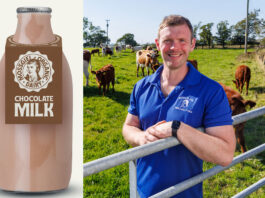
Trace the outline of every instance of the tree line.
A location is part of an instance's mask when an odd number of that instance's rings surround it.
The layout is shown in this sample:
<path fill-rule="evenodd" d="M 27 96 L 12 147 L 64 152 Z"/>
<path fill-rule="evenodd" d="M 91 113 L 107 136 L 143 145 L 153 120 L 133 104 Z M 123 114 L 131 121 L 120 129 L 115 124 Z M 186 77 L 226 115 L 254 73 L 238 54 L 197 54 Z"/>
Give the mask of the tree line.
<path fill-rule="evenodd" d="M 212 30 L 214 23 L 209 23 L 202 25 L 201 21 L 197 24 L 193 25 L 194 32 L 194 36 L 197 41 L 196 45 L 202 47 L 207 46 L 210 48 L 214 48 L 214 45 L 221 45 L 224 49 L 226 45 L 240 45 L 240 49 L 243 44 L 244 46 L 246 21 L 245 18 L 235 24 L 230 26 L 228 20 L 221 21 L 217 24 L 217 28 L 216 35 L 213 35 Z M 250 12 L 248 18 L 248 44 L 256 44 L 265 45 L 265 19 L 259 18 L 259 14 L 260 10 L 255 10 Z M 87 20 L 89 19 L 85 17 L 83 19 L 83 35 L 84 47 L 89 46 L 95 47 L 100 45 L 100 43 L 105 43 L 110 42 L 106 35 L 106 31 L 101 29 L 99 26 L 94 26 L 91 21 Z M 134 38 L 134 34 L 130 33 L 127 33 L 117 40 L 115 44 L 122 44 L 135 46 L 138 45 Z"/>

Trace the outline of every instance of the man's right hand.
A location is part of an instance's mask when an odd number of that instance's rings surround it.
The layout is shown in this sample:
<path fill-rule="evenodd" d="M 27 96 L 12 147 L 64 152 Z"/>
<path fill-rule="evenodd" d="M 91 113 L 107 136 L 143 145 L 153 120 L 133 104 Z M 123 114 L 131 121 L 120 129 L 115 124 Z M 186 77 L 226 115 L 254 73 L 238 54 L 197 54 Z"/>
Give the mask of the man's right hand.
<path fill-rule="evenodd" d="M 166 122 L 167 121 L 161 121 L 159 122 L 154 125 L 150 127 L 143 133 L 144 135 L 144 137 L 145 141 L 140 142 L 144 144 L 138 144 L 141 145 L 148 143 L 153 142 L 157 140 L 162 139 L 156 136 L 151 134 L 154 132 L 155 129 L 156 131 L 155 127 Z"/>
<path fill-rule="evenodd" d="M 144 131 L 143 132 L 140 128 L 140 123 L 138 117 L 129 113 L 128 112 L 123 128 L 123 135 L 126 142 L 133 146 L 138 146 L 146 144 L 150 142 L 153 142 L 162 138 L 159 138 L 151 134 L 151 131 L 154 131 L 156 126 L 157 126 L 166 122 L 165 121 L 161 121 L 150 127 Z"/>

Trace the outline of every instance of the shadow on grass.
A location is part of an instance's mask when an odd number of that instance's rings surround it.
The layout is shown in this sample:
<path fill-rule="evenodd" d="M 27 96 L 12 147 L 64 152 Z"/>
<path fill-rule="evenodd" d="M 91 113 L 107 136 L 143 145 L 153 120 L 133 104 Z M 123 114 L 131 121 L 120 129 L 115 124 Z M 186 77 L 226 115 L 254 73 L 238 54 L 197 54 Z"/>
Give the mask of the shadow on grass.
<path fill-rule="evenodd" d="M 265 87 L 253 87 L 249 88 L 249 90 L 253 90 L 257 92 L 259 94 L 265 93 Z"/>
<path fill-rule="evenodd" d="M 247 123 L 245 125 L 244 133 L 247 149 L 248 150 L 250 150 L 262 144 L 264 144 L 265 140 L 265 117 L 263 116 L 247 121 Z M 265 164 L 265 152 L 262 152 L 256 156 L 261 159 L 262 164 Z"/>
<path fill-rule="evenodd" d="M 90 87 L 83 86 L 83 96 L 86 97 L 97 96 L 95 97 L 107 97 L 125 106 L 129 105 L 130 95 L 130 94 L 118 91 L 112 92 L 112 86 L 110 86 L 110 88 L 109 92 L 106 93 L 105 96 L 102 95 L 102 87 L 101 90 L 101 94 L 99 94 L 99 90 L 98 87 Z"/>

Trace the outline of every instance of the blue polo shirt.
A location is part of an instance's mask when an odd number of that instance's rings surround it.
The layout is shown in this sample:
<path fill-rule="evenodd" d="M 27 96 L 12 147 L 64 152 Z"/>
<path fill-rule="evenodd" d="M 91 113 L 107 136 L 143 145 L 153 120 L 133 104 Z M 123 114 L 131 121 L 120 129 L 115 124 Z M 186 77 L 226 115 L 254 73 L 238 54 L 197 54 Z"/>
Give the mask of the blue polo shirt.
<path fill-rule="evenodd" d="M 221 85 L 198 72 L 190 63 L 187 63 L 189 70 L 185 77 L 166 98 L 161 91 L 160 76 L 164 66 L 161 66 L 155 73 L 140 80 L 134 87 L 130 100 L 130 105 L 128 109 L 129 113 L 139 117 L 141 130 L 144 130 L 162 120 L 170 121 L 175 120 L 179 120 L 195 128 L 201 127 L 205 128 L 232 124 L 231 111 L 226 95 Z M 148 197 L 198 174 L 202 173 L 202 167 L 203 161 L 197 157 L 181 144 L 139 159 L 137 161 L 137 188 L 141 197 Z M 202 188 L 202 182 L 178 194 L 173 197 L 185 197 L 189 198 L 196 197 L 203 197 Z"/>

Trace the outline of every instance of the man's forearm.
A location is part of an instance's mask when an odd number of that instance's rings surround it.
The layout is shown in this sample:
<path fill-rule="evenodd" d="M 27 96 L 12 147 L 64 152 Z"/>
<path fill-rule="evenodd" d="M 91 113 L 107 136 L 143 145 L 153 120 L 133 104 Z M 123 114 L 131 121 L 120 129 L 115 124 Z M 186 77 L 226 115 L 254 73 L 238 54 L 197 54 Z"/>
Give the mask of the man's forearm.
<path fill-rule="evenodd" d="M 226 166 L 232 161 L 234 153 L 235 147 L 235 135 L 232 126 L 228 125 L 208 128 L 206 129 L 206 133 L 201 132 L 198 130 L 182 122 L 181 123 L 180 127 L 177 132 L 177 137 L 180 142 L 188 149 L 194 154 L 201 159 L 210 162 L 224 166 Z M 153 135 L 159 138 L 164 138 L 172 136 L 172 128 L 171 130 L 172 120 L 171 122 L 167 122 L 156 127 L 149 131 Z"/>
<path fill-rule="evenodd" d="M 221 138 L 223 137 L 215 136 L 214 134 L 208 135 L 210 134 L 203 133 L 187 125 L 182 123 L 182 124 L 178 133 L 178 138 L 181 143 L 197 156 L 203 160 L 224 166 L 226 166 L 231 163 L 231 162 L 233 158 L 235 146 L 235 138 L 233 138 L 234 135 L 230 128 L 230 126 L 221 126 L 224 127 L 223 134 L 227 133 L 226 135 L 226 139 Z M 227 128 L 227 130 L 224 129 Z"/>
<path fill-rule="evenodd" d="M 144 144 L 144 142 L 140 140 L 143 139 L 145 139 L 141 137 L 144 136 L 144 132 L 138 128 L 134 126 L 129 126 L 131 125 L 124 124 L 122 133 L 124 138 L 128 144 L 131 144 L 129 145 L 136 147 L 134 146 L 138 146 Z"/>

